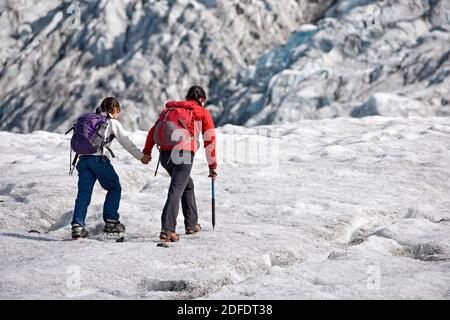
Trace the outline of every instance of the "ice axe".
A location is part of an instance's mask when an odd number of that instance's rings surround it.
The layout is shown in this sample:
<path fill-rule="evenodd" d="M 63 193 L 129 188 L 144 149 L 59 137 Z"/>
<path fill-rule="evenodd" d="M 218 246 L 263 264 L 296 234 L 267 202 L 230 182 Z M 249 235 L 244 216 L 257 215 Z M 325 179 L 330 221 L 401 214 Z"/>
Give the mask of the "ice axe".
<path fill-rule="evenodd" d="M 212 221 L 213 231 L 215 228 L 215 178 L 213 177 L 211 178 L 212 194 Z"/>

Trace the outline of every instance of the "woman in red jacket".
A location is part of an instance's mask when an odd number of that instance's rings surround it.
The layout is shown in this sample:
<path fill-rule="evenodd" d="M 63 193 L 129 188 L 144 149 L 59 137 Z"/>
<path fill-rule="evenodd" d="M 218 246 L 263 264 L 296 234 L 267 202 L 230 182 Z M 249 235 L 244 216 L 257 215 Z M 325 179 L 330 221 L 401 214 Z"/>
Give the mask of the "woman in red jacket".
<path fill-rule="evenodd" d="M 210 172 L 209 176 L 215 179 L 217 175 L 216 171 L 217 165 L 215 148 L 216 144 L 215 127 L 210 113 L 204 106 L 206 95 L 204 89 L 198 86 L 194 86 L 189 89 L 185 101 L 172 101 L 167 103 L 165 109 L 160 115 L 158 120 L 149 132 L 145 145 L 143 163 L 147 164 L 151 159 L 152 149 L 156 143 L 159 147 L 161 164 L 170 175 L 171 179 L 168 195 L 161 218 L 162 226 L 160 237 L 162 241 L 171 242 L 178 241 L 179 237 L 176 232 L 176 224 L 181 199 L 183 213 L 185 220 L 185 230 L 188 235 L 201 231 L 201 227 L 198 223 L 198 215 L 194 190 L 194 184 L 190 175 L 195 154 L 198 149 L 198 137 L 201 131 L 203 137 L 205 150 Z M 174 143 L 170 141 L 175 135 L 177 141 Z"/>

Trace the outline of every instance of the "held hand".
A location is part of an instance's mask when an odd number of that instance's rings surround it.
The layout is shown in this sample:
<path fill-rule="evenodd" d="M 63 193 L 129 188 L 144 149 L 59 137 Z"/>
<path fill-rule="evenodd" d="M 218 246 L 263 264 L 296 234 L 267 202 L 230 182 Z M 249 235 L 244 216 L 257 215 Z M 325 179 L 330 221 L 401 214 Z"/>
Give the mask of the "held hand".
<path fill-rule="evenodd" d="M 141 160 L 141 162 L 145 165 L 147 165 L 151 160 L 151 155 L 144 155 L 144 156 Z"/>
<path fill-rule="evenodd" d="M 218 175 L 216 171 L 214 170 L 216 169 L 210 169 L 209 174 L 210 172 L 209 177 L 212 178 L 214 180 L 216 180 Z"/>

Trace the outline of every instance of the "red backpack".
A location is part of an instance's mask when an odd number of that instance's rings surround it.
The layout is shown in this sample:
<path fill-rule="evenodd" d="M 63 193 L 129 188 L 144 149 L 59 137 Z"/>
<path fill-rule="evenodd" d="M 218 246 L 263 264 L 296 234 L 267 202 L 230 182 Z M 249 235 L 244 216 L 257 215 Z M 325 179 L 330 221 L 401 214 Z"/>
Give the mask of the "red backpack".
<path fill-rule="evenodd" d="M 160 115 L 156 124 L 154 136 L 155 142 L 160 148 L 167 149 L 171 149 L 180 144 L 190 143 L 193 135 L 189 130 L 192 119 L 192 115 L 193 111 L 192 108 L 186 107 L 166 107 Z"/>

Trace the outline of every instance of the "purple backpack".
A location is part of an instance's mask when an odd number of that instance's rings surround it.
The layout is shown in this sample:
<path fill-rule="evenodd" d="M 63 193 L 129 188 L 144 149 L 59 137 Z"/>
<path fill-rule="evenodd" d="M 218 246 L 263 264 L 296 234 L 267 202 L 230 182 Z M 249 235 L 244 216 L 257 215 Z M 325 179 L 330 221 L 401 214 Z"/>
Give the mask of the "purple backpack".
<path fill-rule="evenodd" d="M 113 137 L 106 139 L 105 134 L 108 125 L 107 121 L 107 117 L 97 113 L 90 113 L 82 116 L 77 119 L 74 125 L 70 130 L 66 132 L 66 136 L 72 129 L 74 132 L 71 141 L 71 155 L 73 150 L 76 154 L 74 161 L 71 160 L 70 174 L 72 174 L 77 161 L 79 154 L 86 155 L 95 153 L 106 145 L 112 141 Z M 113 158 L 114 156 L 111 150 L 107 147 Z"/>

